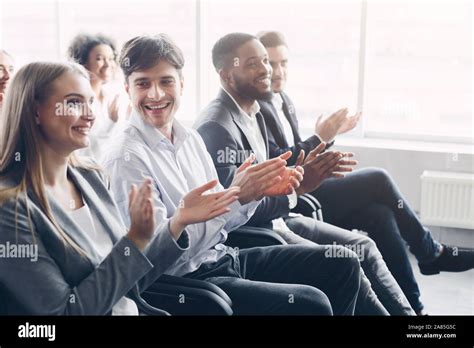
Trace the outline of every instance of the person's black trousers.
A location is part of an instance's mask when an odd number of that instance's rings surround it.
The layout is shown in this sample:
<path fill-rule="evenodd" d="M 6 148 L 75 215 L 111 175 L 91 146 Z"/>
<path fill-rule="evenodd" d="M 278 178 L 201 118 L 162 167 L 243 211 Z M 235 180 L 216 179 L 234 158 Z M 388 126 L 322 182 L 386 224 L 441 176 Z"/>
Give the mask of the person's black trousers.
<path fill-rule="evenodd" d="M 328 248 L 334 248 L 333 252 L 337 254 L 341 246 L 277 245 L 239 250 L 236 256 L 229 253 L 216 262 L 202 265 L 199 269 L 184 276 L 191 278 L 209 281 L 223 289 L 232 300 L 234 313 L 240 315 L 353 315 L 360 284 L 360 265 L 355 253 L 351 253 L 348 257 L 334 258 L 325 257 Z"/>
<path fill-rule="evenodd" d="M 347 229 L 357 229 L 365 231 L 374 240 L 388 267 L 415 311 L 419 312 L 424 308 L 420 300 L 420 292 L 409 261 L 405 246 L 406 241 L 411 251 L 420 262 L 430 262 L 440 253 L 440 244 L 434 240 L 430 232 L 422 225 L 417 216 L 403 196 L 394 181 L 385 170 L 378 168 L 364 168 L 348 174 L 342 179 L 326 179 L 319 188 L 312 193 L 321 203 L 325 222 Z"/>

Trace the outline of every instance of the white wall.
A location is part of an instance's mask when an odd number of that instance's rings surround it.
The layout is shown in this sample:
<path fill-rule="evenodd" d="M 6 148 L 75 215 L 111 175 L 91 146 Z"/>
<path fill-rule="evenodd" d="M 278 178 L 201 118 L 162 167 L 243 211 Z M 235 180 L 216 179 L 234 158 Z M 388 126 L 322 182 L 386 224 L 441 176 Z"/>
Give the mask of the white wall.
<path fill-rule="evenodd" d="M 350 151 L 354 152 L 359 163 L 358 167 L 363 167 L 374 166 L 384 168 L 393 176 L 412 207 L 418 212 L 420 208 L 421 185 L 420 176 L 424 170 L 461 172 L 468 173 L 473 173 L 474 158 L 474 154 L 464 154 L 449 152 L 445 153 L 410 150 L 377 148 L 361 146 L 346 146 L 338 145 L 334 147 L 344 151 Z M 441 142 L 438 147 L 445 146 Z"/>
<path fill-rule="evenodd" d="M 334 147 L 335 149 L 354 152 L 359 163 L 358 168 L 373 166 L 384 168 L 390 173 L 397 183 L 405 197 L 415 211 L 419 212 L 420 208 L 421 188 L 421 182 L 420 177 L 424 170 L 441 171 L 449 171 L 469 173 L 474 173 L 474 156 L 471 149 L 471 153 L 458 153 L 450 151 L 443 151 L 443 143 L 438 144 L 439 149 L 436 151 L 424 151 L 412 149 L 389 149 L 377 147 L 369 147 L 365 141 L 366 145 L 339 145 Z M 435 227 L 430 227 L 433 234 L 440 241 L 455 245 L 469 247 L 474 247 L 474 230 L 469 230 Z M 347 140 L 342 140 L 341 143 L 348 142 Z"/>

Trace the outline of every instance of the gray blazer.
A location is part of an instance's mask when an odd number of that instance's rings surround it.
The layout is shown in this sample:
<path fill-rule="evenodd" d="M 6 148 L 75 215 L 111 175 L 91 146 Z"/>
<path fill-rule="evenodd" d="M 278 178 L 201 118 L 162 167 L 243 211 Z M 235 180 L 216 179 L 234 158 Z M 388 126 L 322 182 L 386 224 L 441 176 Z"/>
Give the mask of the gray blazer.
<path fill-rule="evenodd" d="M 86 203 L 95 212 L 114 244 L 112 251 L 102 262 L 92 246 L 91 241 L 81 229 L 68 215 L 53 196 L 48 195 L 53 214 L 61 227 L 85 252 L 87 256 L 83 256 L 71 248 L 64 245 L 51 223 L 43 212 L 32 190 L 28 189 L 28 203 L 32 232 L 28 220 L 24 193 L 17 205 L 15 199 L 11 199 L 0 206 L 0 248 L 3 244 L 3 256 L 0 252 L 0 298 L 3 313 L 18 315 L 99 315 L 110 314 L 112 308 L 120 298 L 126 295 L 134 300 L 134 292 L 144 290 L 160 276 L 180 257 L 184 249 L 169 247 L 174 241 L 169 233 L 162 233 L 154 239 L 144 255 L 125 235 L 128 230 L 123 224 L 116 206 L 109 192 L 103 175 L 97 171 L 68 167 L 68 173 L 81 192 Z M 15 246 L 31 246 L 37 249 L 37 259 L 14 256 L 12 252 Z M 0 186 L 8 186 L 4 181 Z M 8 246 L 9 254 L 4 253 Z"/>
<path fill-rule="evenodd" d="M 216 167 L 221 184 L 225 187 L 230 186 L 237 169 L 245 159 L 241 154 L 254 152 L 243 130 L 243 123 L 239 109 L 225 91 L 221 89 L 218 95 L 200 114 L 194 126 L 200 134 L 203 139 Z M 270 227 L 272 220 L 289 214 L 289 202 L 287 196 L 281 196 L 277 197 L 265 197 L 252 217 L 247 224 L 253 226 Z M 268 139 L 264 120 L 261 114 L 257 113 L 256 117 L 261 131 L 266 144 L 268 159 Z M 227 153 L 235 153 L 235 156 L 222 156 Z"/>

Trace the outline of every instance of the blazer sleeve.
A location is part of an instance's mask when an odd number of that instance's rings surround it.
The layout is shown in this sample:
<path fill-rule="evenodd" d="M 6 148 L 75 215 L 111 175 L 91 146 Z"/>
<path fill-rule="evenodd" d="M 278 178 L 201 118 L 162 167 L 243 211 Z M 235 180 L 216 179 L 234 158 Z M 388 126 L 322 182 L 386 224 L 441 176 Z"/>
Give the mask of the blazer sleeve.
<path fill-rule="evenodd" d="M 284 147 L 280 147 L 277 143 L 271 129 L 267 127 L 268 140 L 269 146 L 269 154 L 270 158 L 277 157 L 284 153 L 288 151 L 292 151 L 292 155 L 287 161 L 288 165 L 294 165 L 301 150 L 304 150 L 306 155 L 321 143 L 320 137 L 313 135 L 306 139 L 307 140 L 297 142 L 294 146 Z"/>
<path fill-rule="evenodd" d="M 197 129 L 203 140 L 216 168 L 220 183 L 226 188 L 230 186 L 240 163 L 237 162 L 238 156 L 238 147 L 234 138 L 226 128 L 218 122 L 212 121 L 208 121 L 201 124 Z M 258 206 L 253 216 L 250 218 L 249 223 L 255 226 L 267 226 L 271 220 L 288 215 L 290 210 L 289 205 L 289 201 L 287 196 L 280 196 L 276 197 L 264 197 Z"/>
<path fill-rule="evenodd" d="M 299 132 L 299 127 L 297 118 L 294 114 L 287 118 L 294 133 L 294 146 L 286 146 L 277 140 L 276 132 L 280 131 L 281 135 L 285 133 L 281 127 L 280 122 L 277 121 L 278 116 L 274 107 L 268 102 L 260 102 L 262 109 L 261 111 L 264 116 L 267 127 L 268 140 L 269 144 L 269 154 L 270 158 L 276 157 L 288 151 L 292 151 L 292 156 L 286 161 L 290 165 L 294 165 L 301 150 L 304 150 L 306 155 L 321 143 L 321 139 L 317 135 L 313 135 L 302 141 Z M 282 97 L 285 103 L 289 105 L 293 105 L 289 97 L 282 93 Z M 325 149 L 327 149 L 334 143 L 327 144 Z"/>
<path fill-rule="evenodd" d="M 23 202 L 17 203 L 15 199 L 11 199 L 3 204 L 0 208 L 0 244 L 5 245 L 25 245 L 37 248 L 37 259 L 5 257 L 0 260 L 0 281 L 8 296 L 12 297 L 21 306 L 24 313 L 31 315 L 104 315 L 109 313 L 120 298 L 127 294 L 137 281 L 147 274 L 153 267 L 146 257 L 128 238 L 124 237 L 117 242 L 107 257 L 84 278 L 77 284 L 68 284 L 59 266 L 48 250 L 32 223 L 28 221 L 26 207 Z M 68 253 L 73 252 L 66 248 L 64 257 L 68 257 Z"/>

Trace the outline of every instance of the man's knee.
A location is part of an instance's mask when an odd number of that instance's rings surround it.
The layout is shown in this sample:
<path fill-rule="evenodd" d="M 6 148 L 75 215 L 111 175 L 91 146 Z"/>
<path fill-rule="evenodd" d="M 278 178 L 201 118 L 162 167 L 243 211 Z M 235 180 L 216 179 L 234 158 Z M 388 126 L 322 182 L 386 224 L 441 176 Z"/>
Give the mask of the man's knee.
<path fill-rule="evenodd" d="M 367 173 L 367 178 L 374 186 L 374 184 L 378 186 L 381 185 L 388 185 L 392 183 L 392 179 L 388 171 L 382 168 L 375 167 L 371 167 L 365 169 Z"/>
<path fill-rule="evenodd" d="M 305 285 L 298 285 L 294 290 L 294 294 L 289 294 L 289 304 L 290 312 L 297 315 L 326 315 L 330 316 L 333 315 L 332 307 L 328 297 L 325 293 L 318 289 L 314 287 Z"/>
<path fill-rule="evenodd" d="M 379 217 L 381 220 L 390 219 L 394 214 L 392 210 L 387 205 L 375 203 L 370 205 L 367 209 L 371 216 L 375 217 Z"/>
<path fill-rule="evenodd" d="M 394 211 L 388 206 L 384 204 L 373 203 L 362 213 L 366 218 L 369 225 L 372 226 L 371 230 L 373 230 L 377 233 L 392 232 L 394 228 L 385 228 L 385 226 L 391 226 L 392 224 L 396 224 L 396 219 Z"/>
<path fill-rule="evenodd" d="M 360 275 L 360 264 L 358 256 L 355 252 L 343 246 L 332 244 L 334 245 L 325 245 L 325 257 L 330 260 L 330 266 L 337 272 L 341 274 L 345 274 L 349 277 L 358 280 Z"/>
<path fill-rule="evenodd" d="M 365 236 L 361 236 L 357 244 L 357 248 L 356 252 L 358 255 L 360 262 L 363 263 L 364 261 L 368 261 L 380 258 L 382 257 L 375 242 L 372 238 Z"/>
<path fill-rule="evenodd" d="M 358 279 L 359 278 L 360 270 L 360 264 L 358 256 L 354 251 L 350 250 L 349 251 L 346 255 L 348 256 L 342 260 L 346 260 L 344 264 L 344 265 L 348 270 L 352 274 L 354 274 L 354 277 Z M 347 250 L 347 248 L 341 247 L 339 248 L 343 248 Z"/>

